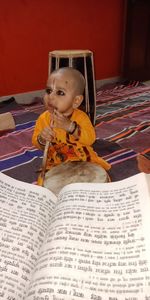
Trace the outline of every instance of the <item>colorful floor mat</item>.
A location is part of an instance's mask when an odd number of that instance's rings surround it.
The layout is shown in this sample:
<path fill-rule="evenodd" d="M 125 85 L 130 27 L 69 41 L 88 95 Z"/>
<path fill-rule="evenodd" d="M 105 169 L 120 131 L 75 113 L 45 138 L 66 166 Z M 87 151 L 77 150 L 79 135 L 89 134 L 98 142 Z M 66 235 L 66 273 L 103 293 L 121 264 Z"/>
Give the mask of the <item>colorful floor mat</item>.
<path fill-rule="evenodd" d="M 111 89 L 97 91 L 97 118 L 96 127 L 97 139 L 94 145 L 94 148 L 97 153 L 111 163 L 112 167 L 110 174 L 111 179 L 114 181 L 126 178 L 139 172 L 136 157 L 138 152 L 149 152 L 150 148 L 150 87 L 140 86 L 125 86 L 121 85 Z M 43 104 L 39 102 L 28 106 L 18 105 L 13 98 L 11 101 L 0 103 L 0 112 L 11 112 L 13 115 L 15 120 L 16 126 L 15 130 L 1 133 L 0 136 L 0 171 L 12 177 L 23 181 L 32 183 L 36 182 L 38 174 L 38 170 L 41 165 L 43 153 L 32 146 L 31 139 L 35 122 L 40 113 L 43 112 L 44 108 Z"/>

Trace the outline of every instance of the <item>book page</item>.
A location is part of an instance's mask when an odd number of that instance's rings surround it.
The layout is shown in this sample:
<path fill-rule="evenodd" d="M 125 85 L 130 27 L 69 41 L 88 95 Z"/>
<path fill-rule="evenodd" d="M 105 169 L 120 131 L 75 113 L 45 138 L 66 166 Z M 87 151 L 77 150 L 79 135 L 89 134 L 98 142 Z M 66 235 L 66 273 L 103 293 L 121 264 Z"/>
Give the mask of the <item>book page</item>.
<path fill-rule="evenodd" d="M 11 300 L 23 299 L 27 291 L 32 271 L 36 263 L 40 247 L 42 245 L 54 205 L 56 199 L 49 191 L 43 188 L 15 180 L 1 173 L 0 174 L 0 299 Z"/>
<path fill-rule="evenodd" d="M 149 192 L 150 195 L 150 174 L 146 174 L 146 177 L 145 175 L 147 183 Z"/>
<path fill-rule="evenodd" d="M 119 182 L 100 184 L 96 183 L 92 184 L 86 183 L 70 185 L 63 189 L 61 193 L 55 209 L 42 251 L 40 253 L 39 257 L 26 300 L 52 299 L 53 300 L 79 300 L 83 299 L 88 300 L 150 300 L 150 199 L 144 174 L 139 174 L 130 178 Z"/>

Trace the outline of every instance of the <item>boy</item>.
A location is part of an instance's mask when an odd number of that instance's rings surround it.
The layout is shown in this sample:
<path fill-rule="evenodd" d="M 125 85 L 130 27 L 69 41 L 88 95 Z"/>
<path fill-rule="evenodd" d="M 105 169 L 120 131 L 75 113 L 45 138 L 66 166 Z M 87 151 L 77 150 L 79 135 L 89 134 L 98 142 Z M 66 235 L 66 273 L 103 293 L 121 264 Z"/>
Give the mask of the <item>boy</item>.
<path fill-rule="evenodd" d="M 51 143 L 48 152 L 46 170 L 47 170 L 63 162 L 74 161 L 87 161 L 99 164 L 101 166 L 106 170 L 110 169 L 110 164 L 109 164 L 95 153 L 91 146 L 94 142 L 96 137 L 95 135 L 95 131 L 88 116 L 82 111 L 78 109 L 83 99 L 83 94 L 85 86 L 85 81 L 83 75 L 78 70 L 71 68 L 61 68 L 51 73 L 48 79 L 46 93 L 44 97 L 44 100 L 47 110 L 39 116 L 38 120 L 37 120 L 32 139 L 33 145 L 40 149 L 44 149 L 47 140 Z"/>

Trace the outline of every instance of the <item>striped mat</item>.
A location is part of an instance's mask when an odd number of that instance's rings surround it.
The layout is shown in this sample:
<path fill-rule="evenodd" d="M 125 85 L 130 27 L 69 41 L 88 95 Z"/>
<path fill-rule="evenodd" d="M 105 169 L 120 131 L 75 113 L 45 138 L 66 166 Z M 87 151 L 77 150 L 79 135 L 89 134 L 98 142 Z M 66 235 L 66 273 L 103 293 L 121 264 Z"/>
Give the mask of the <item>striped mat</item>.
<path fill-rule="evenodd" d="M 108 90 L 99 90 L 97 93 L 97 114 L 96 129 L 97 139 L 94 145 L 94 148 L 97 153 L 112 164 L 111 176 L 113 181 L 125 178 L 138 172 L 136 160 L 137 152 L 149 151 L 150 117 L 150 88 L 143 86 L 131 87 L 127 86 L 119 86 Z M 32 146 L 31 139 L 35 122 L 40 113 L 43 112 L 44 108 L 42 103 L 35 103 L 34 105 L 26 106 L 20 106 L 14 100 L 11 103 L 7 102 L 0 105 L 0 113 L 9 111 L 13 114 L 17 128 L 13 131 L 1 133 L 0 140 L 0 171 L 12 177 L 23 181 L 32 183 L 36 182 L 38 174 L 38 170 L 41 165 L 42 157 L 43 153 Z"/>

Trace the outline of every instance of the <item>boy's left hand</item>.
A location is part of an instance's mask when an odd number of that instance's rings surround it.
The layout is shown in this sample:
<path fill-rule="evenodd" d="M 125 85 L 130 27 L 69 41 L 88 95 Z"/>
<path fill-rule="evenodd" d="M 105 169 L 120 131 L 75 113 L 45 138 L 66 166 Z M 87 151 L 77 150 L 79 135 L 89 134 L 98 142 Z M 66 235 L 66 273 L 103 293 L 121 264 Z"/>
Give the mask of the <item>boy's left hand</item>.
<path fill-rule="evenodd" d="M 66 131 L 68 131 L 70 125 L 72 121 L 61 113 L 56 110 L 55 109 L 53 116 L 53 128 L 57 128 L 55 127 L 63 129 Z"/>

